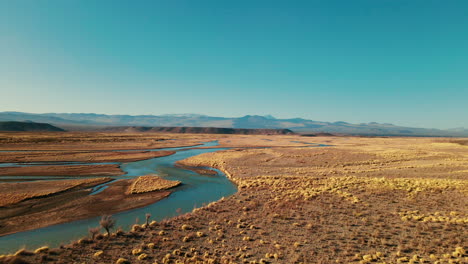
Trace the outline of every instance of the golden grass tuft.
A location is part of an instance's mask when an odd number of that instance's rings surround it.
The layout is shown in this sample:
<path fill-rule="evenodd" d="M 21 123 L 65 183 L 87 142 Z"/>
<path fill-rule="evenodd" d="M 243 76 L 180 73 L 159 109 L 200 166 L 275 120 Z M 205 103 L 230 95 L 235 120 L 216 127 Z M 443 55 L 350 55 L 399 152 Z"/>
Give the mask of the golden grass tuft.
<path fill-rule="evenodd" d="M 143 253 L 138 256 L 138 260 L 143 260 L 148 258 L 148 255 L 144 253 Z"/>
<path fill-rule="evenodd" d="M 169 189 L 177 186 L 182 183 L 179 181 L 172 181 L 165 179 L 159 177 L 153 174 L 141 176 L 134 180 L 129 188 L 128 193 L 131 194 L 136 194 L 156 191 Z"/>
<path fill-rule="evenodd" d="M 116 262 L 116 264 L 130 264 L 130 261 L 124 258 L 119 258 Z"/>
<path fill-rule="evenodd" d="M 15 252 L 14 256 L 29 256 L 34 255 L 34 253 L 23 248 L 24 249 L 21 249 L 16 252 Z"/>
<path fill-rule="evenodd" d="M 45 253 L 49 251 L 49 247 L 45 246 L 38 248 L 33 252 L 36 254 Z"/>
<path fill-rule="evenodd" d="M 181 226 L 181 230 L 190 230 L 194 228 L 192 226 L 187 224 L 184 224 Z"/>
<path fill-rule="evenodd" d="M 97 258 L 101 256 L 104 252 L 101 250 L 98 251 L 93 254 L 93 257 Z"/>
<path fill-rule="evenodd" d="M 136 248 L 138 249 L 133 249 L 132 251 L 132 255 L 138 255 L 142 253 L 144 251 L 140 248 Z"/>

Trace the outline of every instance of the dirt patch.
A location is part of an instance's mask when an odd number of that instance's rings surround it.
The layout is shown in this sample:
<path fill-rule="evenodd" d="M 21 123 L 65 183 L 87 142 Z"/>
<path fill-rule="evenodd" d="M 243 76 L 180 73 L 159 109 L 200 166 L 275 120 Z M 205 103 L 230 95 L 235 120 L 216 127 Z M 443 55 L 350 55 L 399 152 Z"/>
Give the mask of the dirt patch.
<path fill-rule="evenodd" d="M 21 163 L 44 162 L 86 162 L 90 163 L 113 162 L 130 162 L 149 159 L 152 158 L 167 156 L 174 154 L 176 152 L 170 151 L 137 151 L 119 152 L 115 151 L 99 152 L 95 151 L 91 152 L 49 151 L 48 152 L 40 151 L 36 151 L 34 152 L 3 152 L 0 158 L 0 163 Z"/>
<path fill-rule="evenodd" d="M 236 136 L 219 137 L 221 145 L 238 149 L 204 154 L 179 162 L 186 167 L 213 167 L 222 171 L 238 185 L 239 192 L 232 196 L 167 221 L 151 224 L 149 228 L 114 234 L 109 238 L 91 240 L 87 243 L 74 243 L 57 250 L 54 255 L 45 253 L 24 257 L 35 264 L 45 257 L 56 263 L 115 263 L 122 258 L 134 263 L 267 263 L 465 263 L 467 258 L 468 216 L 468 149 L 464 146 L 430 138 L 370 138 L 330 137 L 302 138 L 290 136 L 267 137 L 263 136 Z M 294 142 L 298 140 L 330 145 L 334 147 L 317 148 Z M 129 187 L 128 183 L 121 183 L 120 196 Z M 260 146 L 268 146 L 268 149 L 253 149 Z M 114 206 L 120 206 L 120 198 Z"/>
<path fill-rule="evenodd" d="M 0 176 L 88 176 L 92 175 L 107 176 L 116 176 L 125 174 L 119 167 L 119 165 L 106 164 L 108 165 L 65 165 L 55 166 L 51 165 L 23 167 L 4 167 L 0 168 Z"/>
<path fill-rule="evenodd" d="M 139 149 L 139 150 L 171 147 L 192 146 L 198 145 L 204 142 L 211 140 L 213 136 L 199 134 L 195 135 L 191 134 L 159 134 L 137 133 L 107 133 L 85 132 L 65 132 L 61 133 L 31 132 L 0 132 L 0 150 L 24 150 L 28 151 L 35 150 L 45 150 L 80 151 L 127 150 Z"/>
<path fill-rule="evenodd" d="M 45 197 L 54 195 L 75 188 L 87 188 L 110 181 L 112 178 L 104 178 L 81 179 L 73 180 L 48 181 L 40 182 L 33 182 L 11 183 L 0 183 L 0 207 L 4 207 L 12 205 L 28 199 Z"/>
<path fill-rule="evenodd" d="M 168 196 L 172 192 L 168 191 L 160 191 L 137 194 L 126 194 L 133 180 L 120 180 L 110 184 L 108 188 L 98 194 L 90 196 L 91 190 L 84 186 L 42 198 L 26 200 L 13 205 L 0 208 L 0 236 L 17 232 L 29 230 L 56 224 L 94 217 L 107 214 L 113 214 L 119 212 L 146 206 L 156 202 Z"/>

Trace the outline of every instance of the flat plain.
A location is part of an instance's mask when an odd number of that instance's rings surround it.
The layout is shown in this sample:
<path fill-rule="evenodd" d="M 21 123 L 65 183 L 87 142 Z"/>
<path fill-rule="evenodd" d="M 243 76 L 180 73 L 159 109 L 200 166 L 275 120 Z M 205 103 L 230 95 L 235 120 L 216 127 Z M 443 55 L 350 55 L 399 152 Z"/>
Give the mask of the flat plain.
<path fill-rule="evenodd" d="M 144 226 L 134 226 L 130 232 L 114 231 L 110 236 L 102 235 L 91 237 L 54 249 L 43 248 L 34 252 L 23 250 L 0 258 L 1 263 L 251 263 L 468 263 L 467 247 L 468 229 L 468 140 L 446 138 L 318 137 L 250 135 L 132 134 L 92 134 L 69 133 L 20 134 L 5 134 L 0 135 L 0 149 L 9 150 L 27 149 L 63 151 L 78 150 L 138 150 L 195 145 L 212 140 L 219 140 L 219 148 L 231 148 L 188 158 L 177 163 L 186 168 L 217 168 L 239 187 L 237 193 L 183 215 Z M 120 187 L 102 192 L 103 197 L 113 197 L 115 205 L 131 196 L 126 194 L 133 180 L 116 181 Z M 16 205 L 32 200 L 20 200 Z M 35 200 L 41 204 L 41 197 Z"/>

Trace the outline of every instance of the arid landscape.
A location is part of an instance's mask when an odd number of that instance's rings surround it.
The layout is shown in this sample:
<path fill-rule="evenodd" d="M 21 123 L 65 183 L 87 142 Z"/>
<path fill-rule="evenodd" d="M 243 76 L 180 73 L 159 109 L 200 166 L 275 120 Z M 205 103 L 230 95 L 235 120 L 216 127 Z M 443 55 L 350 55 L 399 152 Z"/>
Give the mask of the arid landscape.
<path fill-rule="evenodd" d="M 467 1 L 382 1 L 370 0 L 348 1 L 156 1 L 152 0 L 70 1 L 63 0 L 31 1 L 0 1 L 0 130 L 0 264 L 418 264 L 468 264 L 468 36 Z"/>
<path fill-rule="evenodd" d="M 362 263 L 468 263 L 468 174 L 468 140 L 448 138 L 337 137 L 332 136 L 304 137 L 297 135 L 156 134 L 152 133 L 51 133 L 0 133 L 0 151 L 0 162 L 15 164 L 35 164 L 27 167 L 0 167 L 0 174 L 12 177 L 0 178 L 0 234 L 4 235 L 73 220 L 112 214 L 146 206 L 171 195 L 172 188 L 181 183 L 153 175 L 118 179 L 123 172 L 119 167 L 126 162 L 174 155 L 177 150 L 156 151 L 162 148 L 190 146 L 196 147 L 205 142 L 217 140 L 219 145 L 205 148 L 220 148 L 220 150 L 177 161 L 177 167 L 194 170 L 208 178 L 213 176 L 213 168 L 222 171 L 239 189 L 235 194 L 178 216 L 160 221 L 151 221 L 158 212 L 148 212 L 147 223 L 134 225 L 128 232 L 113 227 L 108 237 L 104 229 L 89 234 L 78 241 L 58 247 L 26 248 L 0 256 L 0 263 Z M 94 195 L 91 187 L 107 183 L 109 187 Z M 14 180 L 14 175 L 31 175 L 40 180 Z M 104 165 L 81 165 L 102 162 L 116 163 Z M 109 171 L 98 166 L 112 166 Z"/>

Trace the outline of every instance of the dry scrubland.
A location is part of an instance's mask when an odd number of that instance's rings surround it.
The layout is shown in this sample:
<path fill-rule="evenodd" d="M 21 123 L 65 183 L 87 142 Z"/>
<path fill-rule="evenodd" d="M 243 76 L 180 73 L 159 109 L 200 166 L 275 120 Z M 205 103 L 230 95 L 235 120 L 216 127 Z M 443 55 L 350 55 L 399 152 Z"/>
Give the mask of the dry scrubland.
<path fill-rule="evenodd" d="M 149 175 L 141 176 L 134 180 L 130 187 L 128 191 L 128 193 L 133 194 L 143 193 L 156 191 L 168 189 L 175 187 L 181 184 L 181 182 L 179 181 L 173 181 L 164 179 L 152 174 L 153 175 Z"/>
<path fill-rule="evenodd" d="M 37 182 L 17 183 L 0 183 L 0 207 L 16 204 L 27 199 L 37 198 L 49 196 L 59 193 L 78 187 L 85 188 L 110 181 L 110 178 L 95 178 L 91 179 L 68 180 L 56 181 Z"/>
<path fill-rule="evenodd" d="M 41 166 L 19 167 L 0 167 L 0 176 L 36 176 L 33 182 L 10 183 L 16 179 L 0 179 L 0 198 L 0 236 L 13 233 L 76 220 L 124 211 L 149 205 L 168 196 L 172 192 L 164 188 L 145 193 L 131 193 L 130 188 L 135 180 L 121 180 L 109 183 L 109 188 L 93 196 L 89 196 L 92 187 L 110 180 L 109 178 L 102 178 L 78 180 L 67 180 L 67 176 L 115 176 L 124 174 L 119 165 L 115 164 L 79 165 L 63 165 L 56 162 L 125 162 L 141 160 L 174 154 L 172 151 L 140 151 L 147 149 L 196 145 L 212 139 L 204 135 L 185 135 L 110 133 L 16 133 L 0 132 L 0 150 L 14 150 L 14 152 L 0 152 L 0 163 L 11 163 L 34 162 Z M 64 176 L 53 180 L 41 181 L 43 176 Z M 108 150 L 137 149 L 142 150 L 124 152 Z M 81 183 L 73 187 L 72 183 Z"/>
<path fill-rule="evenodd" d="M 93 152 L 76 151 L 72 152 L 68 151 L 35 151 L 33 152 L 4 152 L 0 157 L 0 162 L 5 163 L 20 163 L 43 162 L 86 162 L 90 163 L 107 162 L 128 162 L 142 160 L 174 154 L 174 152 L 170 151 L 129 151 L 125 152 L 111 151 L 91 151 Z"/>
<path fill-rule="evenodd" d="M 177 186 L 180 182 L 164 180 L 154 176 L 144 176 L 133 179 L 116 181 L 109 183 L 109 187 L 100 193 L 90 196 L 91 187 L 113 180 L 107 177 L 101 178 L 73 180 L 61 180 L 37 182 L 5 183 L 0 183 L 0 236 L 13 233 L 81 219 L 99 216 L 105 214 L 110 214 L 146 206 L 156 202 L 166 197 L 171 193 L 170 188 Z"/>
<path fill-rule="evenodd" d="M 41 248 L 36 252 L 19 251 L 15 256 L 3 257 L 4 261 L 21 258 L 31 263 L 267 263 L 468 263 L 467 246 L 468 228 L 468 148 L 465 140 L 457 140 L 422 138 L 375 138 L 331 137 L 303 138 L 290 136 L 221 136 L 221 146 L 233 146 L 241 148 L 196 156 L 180 163 L 185 167 L 213 167 L 224 171 L 239 188 L 239 193 L 190 213 L 159 223 L 153 222 L 147 226 L 135 226 L 130 233 L 116 232 L 109 237 L 99 236 L 94 239 L 84 239 L 58 249 Z M 290 143 L 297 140 L 334 145 L 326 148 L 305 147 L 303 143 Z M 245 148 L 265 146 L 279 146 L 267 149 Z"/>
<path fill-rule="evenodd" d="M 0 132 L 0 150 L 30 150 L 55 151 L 59 150 L 64 151 L 88 151 L 121 150 L 146 149 L 187 146 L 198 144 L 205 139 L 210 140 L 211 135 L 202 135 L 180 134 L 176 135 L 166 134 L 138 133 L 116 133 L 76 132 L 56 133 L 46 132 L 42 133 L 12 132 Z"/>
<path fill-rule="evenodd" d="M 124 174 L 124 172 L 120 169 L 118 165 L 106 164 L 108 165 L 62 165 L 58 166 L 50 165 L 45 165 L 26 167 L 4 167 L 0 168 L 0 176 L 88 176 L 92 175 L 101 176 L 115 176 Z"/>

